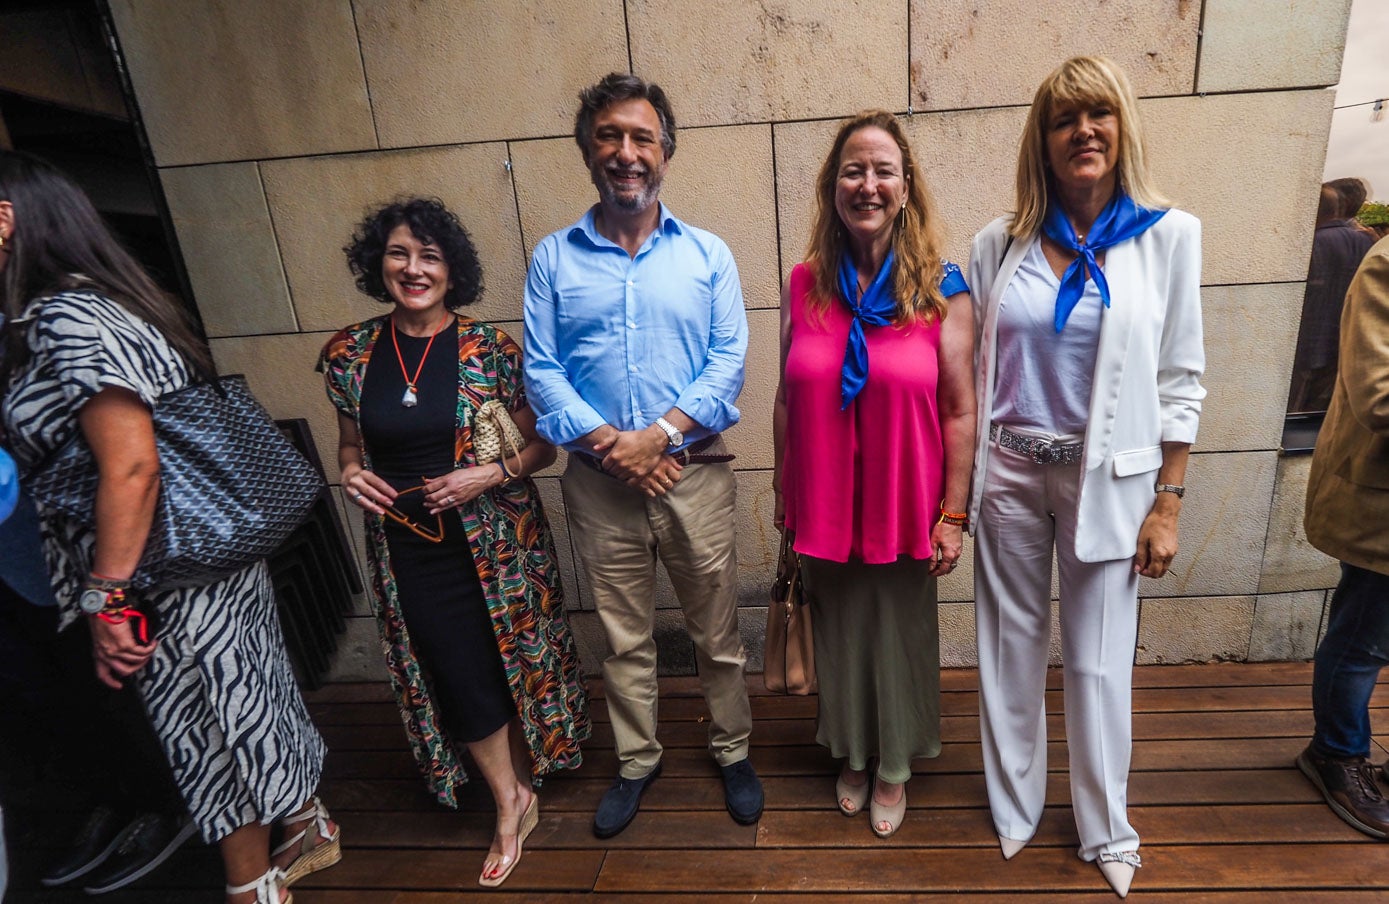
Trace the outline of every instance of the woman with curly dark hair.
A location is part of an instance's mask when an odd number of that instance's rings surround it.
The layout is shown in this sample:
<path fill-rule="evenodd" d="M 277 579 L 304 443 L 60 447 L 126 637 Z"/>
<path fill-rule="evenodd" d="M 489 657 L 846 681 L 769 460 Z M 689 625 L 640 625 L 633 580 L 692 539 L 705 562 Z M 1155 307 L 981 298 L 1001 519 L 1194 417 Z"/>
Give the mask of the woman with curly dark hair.
<path fill-rule="evenodd" d="M 402 716 L 417 761 L 439 803 L 457 808 L 457 786 L 467 780 L 455 745 L 466 746 L 497 802 L 497 827 L 478 881 L 486 887 L 502 884 L 519 860 L 525 838 L 539 821 L 535 783 L 548 772 L 581 764 L 579 745 L 589 734 L 587 704 L 574 643 L 564 618 L 563 596 L 551 535 L 532 475 L 554 461 L 555 448 L 539 439 L 521 380 L 521 349 L 494 326 L 454 313 L 480 296 L 483 275 L 472 242 L 455 216 L 437 199 L 412 198 L 391 203 L 368 215 L 344 250 L 360 291 L 392 307 L 390 313 L 340 330 L 325 346 L 320 360 L 330 400 L 338 411 L 341 486 L 364 512 L 375 610 Z M 500 400 L 526 440 L 523 449 L 501 461 L 480 459 L 473 435 L 479 409 L 490 400 Z"/>

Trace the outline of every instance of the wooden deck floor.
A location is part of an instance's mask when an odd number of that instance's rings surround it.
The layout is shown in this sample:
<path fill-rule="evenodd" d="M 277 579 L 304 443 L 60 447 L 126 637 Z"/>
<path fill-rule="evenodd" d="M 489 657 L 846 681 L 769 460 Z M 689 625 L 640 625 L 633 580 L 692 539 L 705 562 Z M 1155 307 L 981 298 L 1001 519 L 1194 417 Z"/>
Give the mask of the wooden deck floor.
<path fill-rule="evenodd" d="M 766 811 L 758 826 L 739 827 L 726 815 L 716 769 L 704 750 L 707 715 L 694 681 L 663 680 L 660 708 L 665 767 L 632 827 L 614 839 L 599 841 L 590 832 L 591 816 L 616 767 L 601 686 L 594 685 L 595 734 L 582 769 L 544 784 L 540 822 L 516 871 L 492 900 L 520 902 L 621 901 L 888 901 L 1115 901 L 1096 869 L 1075 858 L 1076 837 L 1069 808 L 1059 675 L 1051 675 L 1048 701 L 1051 743 L 1048 808 L 1037 837 L 1014 861 L 1002 861 L 988 820 L 981 771 L 974 671 L 957 669 L 944 674 L 944 748 L 939 759 L 918 762 L 908 790 L 910 810 L 902 829 L 887 842 L 872 836 L 866 818 L 844 819 L 833 807 L 834 762 L 814 742 L 815 699 L 768 696 L 755 675 L 753 761 L 766 784 Z M 1137 668 L 1131 819 L 1143 837 L 1143 860 L 1130 899 L 1159 902 L 1389 901 L 1389 848 L 1350 829 L 1337 819 L 1291 763 L 1310 735 L 1309 664 L 1215 664 Z M 485 788 L 470 784 L 462 814 L 436 808 L 418 781 L 384 685 L 335 685 L 310 695 L 311 708 L 332 749 L 322 795 L 344 828 L 345 856 L 341 864 L 296 886 L 295 904 L 449 904 L 485 894 L 473 884 L 493 828 Z M 105 897 L 113 904 L 221 901 L 206 890 L 217 874 L 214 852 L 192 847 L 138 888 Z M 22 892 L 9 903 L 91 900 L 78 894 Z M 1384 759 L 1386 738 L 1381 735 L 1375 760 Z M 1389 713 L 1374 713 L 1382 732 Z"/>

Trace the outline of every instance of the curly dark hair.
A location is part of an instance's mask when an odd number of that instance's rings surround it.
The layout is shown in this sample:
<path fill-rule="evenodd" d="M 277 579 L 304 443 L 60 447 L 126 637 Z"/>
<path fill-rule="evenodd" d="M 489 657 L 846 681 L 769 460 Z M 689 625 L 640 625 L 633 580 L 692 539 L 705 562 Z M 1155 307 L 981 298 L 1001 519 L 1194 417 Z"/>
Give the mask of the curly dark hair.
<path fill-rule="evenodd" d="M 410 197 L 398 199 L 369 213 L 357 226 L 350 242 L 343 250 L 358 289 L 373 299 L 385 303 L 395 303 L 382 279 L 382 265 L 389 235 L 400 225 L 406 224 L 415 238 L 423 243 L 436 245 L 442 253 L 448 268 L 451 285 L 444 298 L 444 306 L 451 311 L 472 303 L 481 295 L 483 287 L 482 269 L 473 241 L 457 217 L 437 198 Z"/>
<path fill-rule="evenodd" d="M 632 74 L 615 72 L 607 75 L 597 83 L 582 90 L 579 95 L 580 106 L 576 114 L 574 133 L 575 140 L 582 152 L 584 161 L 588 162 L 594 121 L 598 113 L 614 104 L 631 99 L 646 99 L 656 111 L 661 129 L 660 140 L 665 159 L 673 157 L 676 145 L 676 126 L 674 114 L 665 92 L 657 85 Z"/>

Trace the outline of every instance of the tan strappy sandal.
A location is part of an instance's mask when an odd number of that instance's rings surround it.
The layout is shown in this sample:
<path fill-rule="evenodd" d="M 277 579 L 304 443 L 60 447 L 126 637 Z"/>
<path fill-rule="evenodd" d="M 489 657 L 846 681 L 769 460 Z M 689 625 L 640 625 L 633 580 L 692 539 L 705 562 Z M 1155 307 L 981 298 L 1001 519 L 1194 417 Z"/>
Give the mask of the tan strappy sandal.
<path fill-rule="evenodd" d="M 255 891 L 256 896 L 253 904 L 293 904 L 292 894 L 287 894 L 282 898 L 280 893 L 286 889 L 285 872 L 278 867 L 271 867 L 267 872 L 251 882 L 237 886 L 227 885 L 225 890 L 227 895 L 235 895 Z"/>
<path fill-rule="evenodd" d="M 289 886 L 308 875 L 335 865 L 341 860 L 341 826 L 330 835 L 328 822 L 330 815 L 316 795 L 310 806 L 302 812 L 280 819 L 277 824 L 286 827 L 312 818 L 311 828 L 315 828 L 320 839 L 316 845 L 310 835 L 308 827 L 289 838 L 271 852 L 271 860 L 299 845 L 299 854 L 284 870 L 284 886 Z"/>

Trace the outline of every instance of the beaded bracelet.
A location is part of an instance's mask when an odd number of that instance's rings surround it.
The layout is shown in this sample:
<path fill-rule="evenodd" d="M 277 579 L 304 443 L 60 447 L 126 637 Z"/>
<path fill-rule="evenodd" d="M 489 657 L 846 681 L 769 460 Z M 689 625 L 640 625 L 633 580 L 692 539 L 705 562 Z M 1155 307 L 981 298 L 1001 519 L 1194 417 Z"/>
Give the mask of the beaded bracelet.
<path fill-rule="evenodd" d="M 968 513 L 961 513 L 949 512 L 942 507 L 940 517 L 937 523 L 944 523 L 956 526 L 966 527 L 968 523 Z"/>

